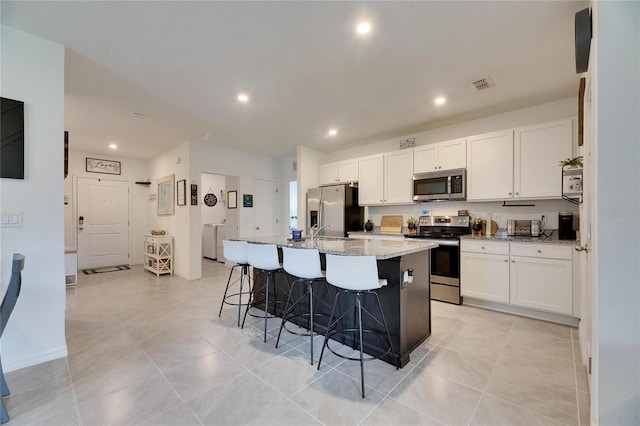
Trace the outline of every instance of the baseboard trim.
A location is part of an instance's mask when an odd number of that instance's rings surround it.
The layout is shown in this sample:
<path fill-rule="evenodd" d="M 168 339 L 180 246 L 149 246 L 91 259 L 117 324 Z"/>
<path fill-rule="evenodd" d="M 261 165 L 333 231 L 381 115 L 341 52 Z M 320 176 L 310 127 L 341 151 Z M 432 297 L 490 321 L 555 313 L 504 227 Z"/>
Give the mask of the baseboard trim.
<path fill-rule="evenodd" d="M 57 348 L 30 358 L 24 358 L 7 363 L 3 363 L 3 369 L 5 373 L 6 373 L 24 368 L 29 367 L 46 362 L 65 357 L 68 355 L 66 344 L 64 347 Z"/>
<path fill-rule="evenodd" d="M 580 321 L 579 318 L 558 314 L 524 308 L 476 299 L 468 297 L 463 297 L 463 304 L 502 312 L 541 320 L 577 327 L 578 327 Z"/>

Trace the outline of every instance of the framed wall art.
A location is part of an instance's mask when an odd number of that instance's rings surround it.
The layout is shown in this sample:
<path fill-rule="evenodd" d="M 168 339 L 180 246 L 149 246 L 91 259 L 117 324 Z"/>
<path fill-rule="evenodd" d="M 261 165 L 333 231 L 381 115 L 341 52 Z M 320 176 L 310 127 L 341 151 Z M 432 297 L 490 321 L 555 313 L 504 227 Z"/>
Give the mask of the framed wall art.
<path fill-rule="evenodd" d="M 227 203 L 228 209 L 236 209 L 237 207 L 237 191 L 228 191 L 227 194 Z"/>
<path fill-rule="evenodd" d="M 253 195 L 251 194 L 243 194 L 243 207 L 253 207 Z"/>
<path fill-rule="evenodd" d="M 117 161 L 106 160 L 91 158 L 86 158 L 86 172 L 108 174 L 121 175 L 121 162 Z"/>
<path fill-rule="evenodd" d="M 179 180 L 181 181 L 177 181 L 176 186 L 177 185 L 176 191 L 177 203 L 178 206 L 182 206 L 186 205 L 186 180 Z"/>

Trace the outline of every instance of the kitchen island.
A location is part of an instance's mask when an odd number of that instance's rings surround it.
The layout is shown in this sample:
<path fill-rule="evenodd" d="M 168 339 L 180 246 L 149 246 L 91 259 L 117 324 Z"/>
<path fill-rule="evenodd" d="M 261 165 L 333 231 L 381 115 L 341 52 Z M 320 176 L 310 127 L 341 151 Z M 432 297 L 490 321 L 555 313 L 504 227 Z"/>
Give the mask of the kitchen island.
<path fill-rule="evenodd" d="M 266 243 L 302 249 L 318 249 L 321 256 L 321 263 L 324 270 L 325 254 L 352 255 L 370 255 L 376 257 L 379 277 L 387 280 L 387 286 L 380 288 L 378 292 L 391 337 L 392 343 L 398 357 L 398 364 L 402 367 L 408 363 L 410 352 L 422 343 L 431 333 L 430 289 L 429 284 L 429 249 L 436 248 L 437 244 L 420 241 L 402 241 L 368 240 L 341 238 L 321 238 L 314 240 L 292 241 L 284 237 L 257 237 L 241 239 L 254 243 Z M 317 334 L 326 333 L 327 322 L 335 295 L 339 290 L 332 286 L 322 286 L 313 292 L 325 303 L 314 304 L 314 312 L 324 314 L 314 320 L 314 329 Z M 282 317 L 286 298 L 291 284 L 296 278 L 286 274 L 276 274 L 274 294 L 281 303 L 269 307 L 269 312 Z M 377 335 L 366 333 L 364 341 L 364 349 L 366 353 L 376 356 L 386 351 Z M 375 298 L 368 298 L 362 306 L 375 314 L 378 310 Z M 376 323 L 364 321 L 364 327 L 382 332 L 381 327 Z M 309 328 L 305 318 L 293 319 L 300 326 Z M 342 297 L 340 309 L 348 309 L 351 303 Z M 396 363 L 389 353 L 380 359 L 392 364 Z M 253 274 L 257 284 L 265 279 L 263 274 Z M 294 297 L 302 295 L 303 286 L 296 286 Z M 348 345 L 354 344 L 348 337 L 339 341 Z"/>

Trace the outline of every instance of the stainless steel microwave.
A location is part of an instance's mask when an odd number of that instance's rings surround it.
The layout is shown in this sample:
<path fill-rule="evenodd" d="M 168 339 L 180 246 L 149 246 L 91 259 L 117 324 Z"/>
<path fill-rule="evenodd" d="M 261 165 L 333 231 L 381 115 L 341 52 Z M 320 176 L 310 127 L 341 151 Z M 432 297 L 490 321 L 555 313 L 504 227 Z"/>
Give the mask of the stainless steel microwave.
<path fill-rule="evenodd" d="M 447 200 L 458 201 L 462 201 L 466 200 L 466 169 L 455 169 L 451 170 L 414 174 L 414 192 L 413 201 L 443 201 Z"/>

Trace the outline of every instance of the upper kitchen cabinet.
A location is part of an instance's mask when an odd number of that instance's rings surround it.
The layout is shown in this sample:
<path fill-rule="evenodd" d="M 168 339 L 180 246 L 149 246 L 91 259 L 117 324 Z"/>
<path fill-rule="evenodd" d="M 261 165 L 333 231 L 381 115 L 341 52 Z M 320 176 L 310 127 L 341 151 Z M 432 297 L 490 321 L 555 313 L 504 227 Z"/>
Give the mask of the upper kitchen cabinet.
<path fill-rule="evenodd" d="M 568 119 L 564 120 L 540 124 L 471 137 L 467 139 L 467 200 L 474 201 L 521 199 L 561 198 L 562 182 L 559 161 L 571 157 L 572 135 L 572 121 Z"/>
<path fill-rule="evenodd" d="M 562 188 L 561 169 L 558 162 L 572 156 L 572 121 L 568 120 L 558 121 L 519 128 L 515 128 L 514 157 L 514 198 L 534 199 L 539 198 L 561 198 Z"/>
<path fill-rule="evenodd" d="M 413 204 L 413 149 L 407 149 L 359 158 L 359 205 L 406 204 Z"/>
<path fill-rule="evenodd" d="M 326 185 L 355 182 L 358 181 L 358 158 L 354 159 L 338 162 L 330 163 L 320 166 L 320 185 Z"/>
<path fill-rule="evenodd" d="M 442 142 L 416 147 L 414 150 L 414 173 L 421 173 L 435 171 L 457 169 L 462 168 L 466 168 L 467 163 L 466 158 L 466 138 Z"/>
<path fill-rule="evenodd" d="M 467 201 L 501 200 L 513 198 L 513 130 L 509 130 L 474 136 L 467 139 Z"/>

